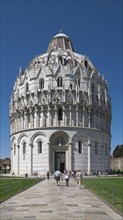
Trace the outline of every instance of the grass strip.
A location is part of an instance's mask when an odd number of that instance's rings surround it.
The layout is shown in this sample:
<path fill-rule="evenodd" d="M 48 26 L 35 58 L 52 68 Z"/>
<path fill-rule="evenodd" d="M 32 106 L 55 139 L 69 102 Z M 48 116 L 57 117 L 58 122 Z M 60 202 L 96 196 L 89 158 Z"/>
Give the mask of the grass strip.
<path fill-rule="evenodd" d="M 28 188 L 42 181 L 44 179 L 40 178 L 21 178 L 11 177 L 13 178 L 9 177 L 7 178 L 1 177 L 0 180 L 0 203 L 7 199 Z"/>
<path fill-rule="evenodd" d="M 116 177 L 111 178 L 105 177 L 99 177 L 95 178 L 91 178 L 83 179 L 82 184 L 86 187 L 88 188 L 93 192 L 99 196 L 111 205 L 117 210 L 121 213 L 123 214 L 123 179 L 121 176 L 120 178 Z"/>

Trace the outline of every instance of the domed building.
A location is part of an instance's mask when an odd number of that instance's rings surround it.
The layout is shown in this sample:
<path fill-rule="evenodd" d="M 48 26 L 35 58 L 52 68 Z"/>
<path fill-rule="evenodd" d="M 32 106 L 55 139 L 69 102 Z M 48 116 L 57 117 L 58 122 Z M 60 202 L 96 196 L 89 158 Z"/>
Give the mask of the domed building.
<path fill-rule="evenodd" d="M 63 173 L 64 169 L 71 170 L 76 170 L 80 169 L 83 173 L 91 174 L 98 170 L 99 171 L 110 170 L 110 155 L 111 133 L 111 103 L 105 78 L 99 73 L 89 59 L 84 55 L 79 54 L 74 51 L 72 43 L 69 37 L 63 33 L 59 33 L 54 36 L 49 45 L 46 53 L 38 56 L 32 60 L 24 71 L 21 68 L 13 89 L 13 92 L 10 103 L 10 121 L 11 157 L 11 171 L 18 175 L 33 175 L 35 171 L 40 175 L 46 173 L 48 170 L 53 173 L 56 169 L 60 169 Z"/>

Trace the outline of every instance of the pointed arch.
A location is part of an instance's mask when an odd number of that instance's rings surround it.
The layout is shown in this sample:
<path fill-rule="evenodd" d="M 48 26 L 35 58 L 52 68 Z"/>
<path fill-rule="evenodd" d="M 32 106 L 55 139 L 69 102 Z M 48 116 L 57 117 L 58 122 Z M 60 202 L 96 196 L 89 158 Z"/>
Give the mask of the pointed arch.
<path fill-rule="evenodd" d="M 62 98 L 58 92 L 56 91 L 52 98 L 52 102 L 55 103 L 59 103 L 59 105 L 62 101 Z"/>

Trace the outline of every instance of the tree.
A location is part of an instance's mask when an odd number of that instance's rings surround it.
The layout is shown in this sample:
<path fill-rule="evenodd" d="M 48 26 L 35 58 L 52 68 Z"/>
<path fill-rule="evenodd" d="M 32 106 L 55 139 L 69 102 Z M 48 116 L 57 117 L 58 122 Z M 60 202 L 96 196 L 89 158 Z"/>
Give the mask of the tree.
<path fill-rule="evenodd" d="M 117 145 L 113 152 L 113 157 L 123 157 L 123 144 L 121 145 Z"/>

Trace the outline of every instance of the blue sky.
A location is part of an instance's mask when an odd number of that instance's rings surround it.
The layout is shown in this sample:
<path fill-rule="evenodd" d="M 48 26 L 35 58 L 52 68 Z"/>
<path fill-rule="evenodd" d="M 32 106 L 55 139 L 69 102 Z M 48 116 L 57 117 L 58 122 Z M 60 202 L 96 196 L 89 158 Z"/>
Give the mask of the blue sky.
<path fill-rule="evenodd" d="M 64 33 L 68 35 L 72 41 L 75 51 L 82 54 L 86 54 L 97 69 L 106 79 L 110 83 L 109 87 L 109 91 L 112 101 L 112 124 L 111 128 L 112 140 L 111 145 L 112 151 L 119 144 L 123 143 L 122 132 L 122 112 L 123 108 L 122 101 L 122 33 L 122 0 L 96 0 L 98 1 L 91 0 L 79 1 L 75 0 L 71 1 L 70 0 L 66 1 L 64 0 L 58 1 L 20 0 L 1 0 L 1 59 L 0 100 L 1 111 L 0 112 L 0 136 L 1 158 L 8 157 L 10 156 L 9 125 L 9 103 L 13 88 L 14 82 L 18 76 L 20 65 L 24 70 L 30 61 L 37 55 L 42 54 L 46 51 L 49 43 L 53 36 L 58 33 L 61 28 Z"/>

